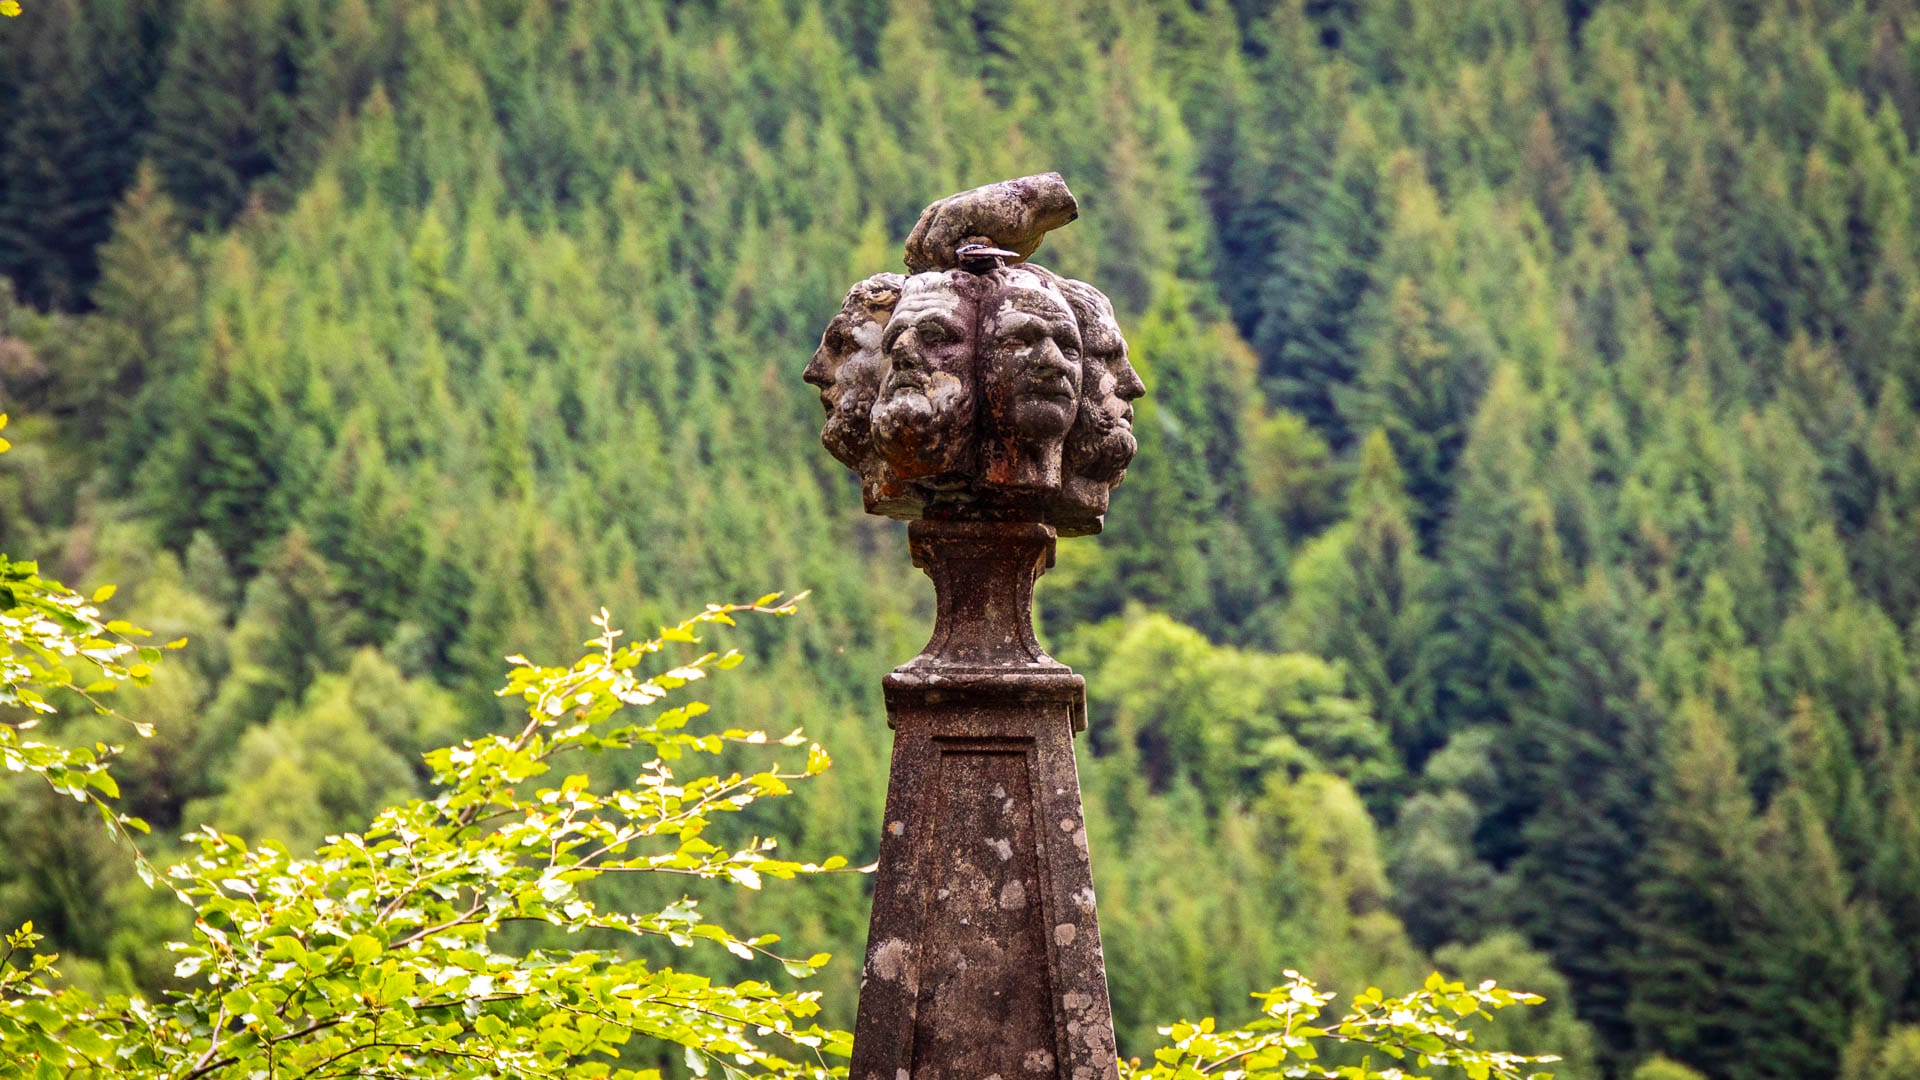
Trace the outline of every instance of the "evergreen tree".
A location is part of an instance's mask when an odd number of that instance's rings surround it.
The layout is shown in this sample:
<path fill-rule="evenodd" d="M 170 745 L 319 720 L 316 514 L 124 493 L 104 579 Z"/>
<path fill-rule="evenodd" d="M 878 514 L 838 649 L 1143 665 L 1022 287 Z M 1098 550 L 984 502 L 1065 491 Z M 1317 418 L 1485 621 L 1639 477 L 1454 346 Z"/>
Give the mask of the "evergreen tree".
<path fill-rule="evenodd" d="M 143 166 L 113 216 L 113 235 L 98 251 L 99 280 L 92 297 L 97 311 L 62 363 L 57 391 L 60 409 L 70 413 L 75 433 L 101 445 L 100 456 L 123 486 L 166 429 L 171 394 L 194 360 L 189 352 L 198 292 L 191 267 L 182 253 L 183 237 L 169 199 L 160 191 L 154 170 Z"/>
<path fill-rule="evenodd" d="M 1631 968 L 1635 977 L 1627 1011 L 1643 1050 L 1662 1052 L 1717 1077 L 1742 1078 L 1773 1075 L 1749 1049 L 1760 1044 L 1768 1024 L 1761 1005 L 1763 943 L 1749 897 L 1755 883 L 1758 836 L 1751 797 L 1737 764 L 1724 722 L 1709 706 L 1697 701 L 1685 703 L 1665 734 L 1650 833 L 1637 894 L 1639 942 Z"/>
<path fill-rule="evenodd" d="M 183 0 L 175 38 L 152 99 L 153 127 L 146 149 L 171 193 L 193 223 L 225 223 L 240 211 L 254 183 L 276 168 L 277 117 L 284 106 L 276 75 L 283 68 L 278 54 L 282 45 L 281 0 Z"/>
<path fill-rule="evenodd" d="M 402 493 L 376 433 L 350 421 L 323 477 L 304 507 L 315 548 L 341 571 L 339 599 L 349 613 L 347 625 L 340 628 L 341 639 L 350 644 L 369 644 L 388 641 L 400 620 L 417 606 L 425 555 L 425 531 L 414 503 Z"/>
<path fill-rule="evenodd" d="M 1462 272 L 1459 222 L 1447 214 L 1435 189 L 1412 156 L 1403 150 L 1389 166 L 1397 175 L 1392 224 L 1382 246 L 1377 288 L 1361 314 L 1368 331 L 1357 382 L 1339 395 L 1342 413 L 1354 430 L 1385 429 L 1406 476 L 1423 539 L 1431 546 L 1447 513 L 1455 463 L 1464 445 L 1482 394 L 1494 373 L 1493 345 L 1477 313 L 1458 294 Z"/>
<path fill-rule="evenodd" d="M 147 489 L 165 544 L 179 549 L 197 530 L 208 533 L 231 562 L 248 573 L 258 566 L 268 545 L 284 532 L 313 484 L 314 437 L 279 399 L 269 379 L 236 331 L 245 331 L 217 315 L 209 337 L 215 359 L 172 385 L 166 407 L 175 419 L 163 442 L 154 448 L 154 467 L 160 481 Z"/>
<path fill-rule="evenodd" d="M 1518 711 L 1531 705 L 1546 676 L 1545 658 L 1551 608 L 1565 585 L 1565 571 L 1550 503 L 1532 481 L 1530 436 L 1536 422 L 1532 405 L 1512 368 L 1500 370 L 1474 422 L 1472 438 L 1462 458 L 1457 507 L 1449 521 L 1437 560 L 1438 626 L 1425 645 L 1438 685 L 1437 711 L 1443 735 L 1481 724 L 1505 731 Z M 1503 808 L 1487 822 L 1489 851 L 1502 861 L 1516 853 L 1514 830 L 1530 808 L 1517 803 Z"/>
<path fill-rule="evenodd" d="M 1756 893 L 1768 925 L 1753 954 L 1761 961 L 1764 986 L 1754 1002 L 1764 1016 L 1792 1018 L 1789 1025 L 1755 1023 L 1752 1039 L 1744 1049 L 1747 1075 L 1787 1077 L 1836 1075 L 1848 1040 L 1856 1023 L 1876 1021 L 1877 1003 L 1872 1000 L 1870 949 L 1877 945 L 1866 932 L 1853 897 L 1854 887 L 1815 808 L 1800 790 L 1790 786 L 1779 794 L 1760 825 Z"/>
<path fill-rule="evenodd" d="M 1518 801 L 1538 808 L 1522 827 L 1526 852 L 1514 864 L 1523 925 L 1575 985 L 1575 1011 L 1601 1034 L 1603 1048 L 1623 1048 L 1633 1043 L 1627 1010 L 1633 986 L 1632 962 L 1638 928 L 1632 897 L 1638 878 L 1637 857 L 1649 840 L 1660 715 L 1646 670 L 1643 605 L 1597 571 L 1556 611 L 1542 693 L 1514 718 L 1519 767 L 1509 782 L 1526 789 Z"/>
<path fill-rule="evenodd" d="M 140 136 L 147 124 L 147 97 L 157 73 L 165 25 L 163 0 L 48 0 L 0 45 L 0 77 L 14 89 L 0 133 L 0 273 L 12 278 L 23 296 L 42 306 L 83 307 L 95 276 L 94 249 L 109 236 L 116 202 L 133 175 Z"/>
<path fill-rule="evenodd" d="M 1349 493 L 1347 518 L 1300 553 L 1291 568 L 1289 605 L 1281 636 L 1287 644 L 1342 661 L 1390 733 L 1402 759 L 1414 759 L 1437 742 L 1440 733 L 1433 729 L 1432 690 L 1423 652 L 1434 618 L 1428 594 L 1431 570 L 1420 552 L 1400 474 L 1385 433 L 1376 430 L 1363 443 L 1358 475 Z"/>

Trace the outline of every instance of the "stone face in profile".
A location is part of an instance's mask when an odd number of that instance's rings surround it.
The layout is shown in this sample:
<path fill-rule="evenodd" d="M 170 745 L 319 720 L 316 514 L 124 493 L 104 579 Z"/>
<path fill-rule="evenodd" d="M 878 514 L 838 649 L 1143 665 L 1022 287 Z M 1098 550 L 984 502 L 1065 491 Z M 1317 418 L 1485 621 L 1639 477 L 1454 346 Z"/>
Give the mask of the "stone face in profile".
<path fill-rule="evenodd" d="M 865 470 L 872 457 L 871 414 L 887 369 L 881 339 L 906 278 L 898 274 L 881 272 L 853 286 L 838 314 L 830 321 L 817 350 L 803 372 L 803 380 L 819 388 L 827 419 L 821 435 L 823 444 L 836 459 L 856 470 Z"/>
<path fill-rule="evenodd" d="M 1131 402 L 1145 391 L 1132 366 L 1111 304 L 1098 289 L 1023 260 L 1038 247 L 1047 230 L 1074 220 L 1078 206 L 1059 174 L 1045 174 L 978 187 L 938 201 L 923 212 L 907 244 L 908 277 L 883 273 L 857 283 L 828 327 L 804 377 L 819 388 L 828 415 L 821 439 L 833 455 L 861 475 L 867 511 L 901 519 L 1028 521 L 1052 525 L 1064 536 L 1099 532 L 1112 487 L 1118 484 L 1134 451 Z"/>
<path fill-rule="evenodd" d="M 1082 389 L 1077 420 L 1067 451 L 1068 469 L 1091 480 L 1112 481 L 1122 476 L 1138 448 L 1132 431 L 1133 401 L 1145 395 L 1145 385 L 1128 360 L 1128 349 L 1110 301 L 1103 293 L 1084 282 L 1062 278 L 1062 289 L 1076 314 L 1082 341 Z"/>
<path fill-rule="evenodd" d="M 1129 361 L 1127 347 L 1108 297 L 1081 280 L 1061 279 L 1061 287 L 1077 317 L 1082 339 L 1082 380 L 1078 412 L 1065 447 L 1065 483 L 1048 519 L 1065 536 L 1098 532 L 1109 503 L 1110 491 L 1121 480 L 1138 447 L 1132 430 L 1133 402 L 1145 394 L 1145 385 Z"/>

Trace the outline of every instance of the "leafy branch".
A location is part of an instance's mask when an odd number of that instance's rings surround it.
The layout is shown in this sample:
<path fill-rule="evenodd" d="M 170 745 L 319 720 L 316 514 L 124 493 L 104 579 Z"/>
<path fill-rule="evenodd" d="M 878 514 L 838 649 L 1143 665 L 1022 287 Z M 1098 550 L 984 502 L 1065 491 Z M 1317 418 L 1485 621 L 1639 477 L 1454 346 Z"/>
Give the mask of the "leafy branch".
<path fill-rule="evenodd" d="M 850 1052 L 850 1036 L 817 1027 L 818 992 L 784 991 L 756 979 L 729 984 L 597 950 L 501 951 L 496 935 L 510 923 L 543 923 L 571 936 L 591 929 L 661 939 L 683 948 L 712 943 L 741 958 L 772 958 L 794 977 L 811 976 L 829 957 L 786 955 L 776 934 L 740 935 L 705 920 L 689 898 L 645 914 L 606 910 L 583 890 L 604 873 L 689 875 L 757 890 L 765 879 L 841 870 L 845 860 L 781 860 L 770 837 L 723 845 L 710 838 L 711 825 L 828 768 L 828 755 L 796 733 L 776 739 L 748 730 L 694 730 L 705 704 L 666 699 L 742 660 L 737 652 L 702 651 L 653 675 L 640 666 L 667 647 L 700 646 L 699 630 L 743 614 L 790 615 L 799 601 L 770 596 L 750 604 L 716 605 L 646 641 L 626 645 L 603 610 L 585 656 L 568 667 L 542 667 L 517 656 L 503 695 L 523 698 L 527 719 L 508 732 L 486 735 L 426 755 L 436 793 L 381 812 L 364 831 L 328 837 L 311 859 L 204 827 L 187 836 L 199 852 L 167 872 L 171 887 L 197 911 L 193 939 L 175 943 L 176 975 L 194 986 L 159 1004 L 122 997 L 95 1004 L 75 991 L 0 1003 L 0 1036 L 29 1048 L 27 1060 L 86 1076 L 193 1078 L 216 1075 L 587 1076 L 649 1076 L 615 1064 L 634 1038 L 677 1046 L 694 1062 L 738 1076 L 823 1077 L 840 1074 L 829 1061 Z M 680 777 L 672 764 L 734 746 L 807 748 L 793 767 Z M 598 784 L 584 772 L 551 779 L 552 764 L 570 755 L 632 749 L 652 755 L 626 783 Z"/>
<path fill-rule="evenodd" d="M 1490 981 L 1472 987 L 1431 974 L 1421 990 L 1392 999 L 1371 987 L 1355 997 L 1350 1012 L 1332 1023 L 1322 1024 L 1318 1019 L 1336 995 L 1320 990 L 1297 971 L 1288 970 L 1285 985 L 1252 996 L 1262 1004 L 1262 1017 L 1240 1028 L 1219 1032 L 1212 1017 L 1160 1028 L 1171 1044 L 1157 1051 L 1150 1066 L 1132 1061 L 1121 1070 L 1125 1080 L 1281 1080 L 1425 1080 L 1425 1074 L 1402 1067 L 1458 1069 L 1472 1080 L 1550 1080 L 1551 1074 L 1528 1071 L 1529 1066 L 1557 1061 L 1555 1055 L 1526 1056 L 1474 1047 L 1469 1020 L 1490 1019 L 1492 1010 L 1542 1002 L 1540 996 L 1507 990 Z M 1358 1064 L 1320 1063 L 1322 1048 L 1330 1045 L 1363 1054 Z M 1374 1051 L 1397 1064 L 1373 1068 Z"/>

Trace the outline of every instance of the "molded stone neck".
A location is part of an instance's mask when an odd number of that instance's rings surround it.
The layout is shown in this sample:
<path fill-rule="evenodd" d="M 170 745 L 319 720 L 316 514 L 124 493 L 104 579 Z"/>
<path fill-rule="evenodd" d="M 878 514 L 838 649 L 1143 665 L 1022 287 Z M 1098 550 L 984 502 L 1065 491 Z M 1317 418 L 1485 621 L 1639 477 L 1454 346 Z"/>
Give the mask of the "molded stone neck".
<path fill-rule="evenodd" d="M 932 579 L 936 594 L 936 621 L 931 639 L 920 655 L 897 670 L 903 673 L 975 672 L 1059 674 L 1069 670 L 1042 650 L 1032 627 L 1032 597 L 1038 578 L 1053 564 L 1056 534 L 1052 527 L 1034 522 L 917 520 L 910 523 L 908 533 L 912 562 Z"/>

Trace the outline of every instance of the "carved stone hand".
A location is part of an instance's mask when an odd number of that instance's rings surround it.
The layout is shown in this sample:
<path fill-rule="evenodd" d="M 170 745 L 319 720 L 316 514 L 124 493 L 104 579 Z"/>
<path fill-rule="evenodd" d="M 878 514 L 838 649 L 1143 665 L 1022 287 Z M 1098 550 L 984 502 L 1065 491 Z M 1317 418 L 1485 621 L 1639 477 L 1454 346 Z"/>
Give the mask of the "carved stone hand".
<path fill-rule="evenodd" d="M 1079 215 L 1077 202 L 1059 173 L 1045 173 L 989 184 L 949 196 L 924 209 L 905 245 L 905 262 L 911 273 L 958 267 L 956 249 L 972 241 L 1014 252 L 1018 257 L 1010 262 L 1024 261 L 1038 249 L 1046 233 L 1072 222 Z"/>

